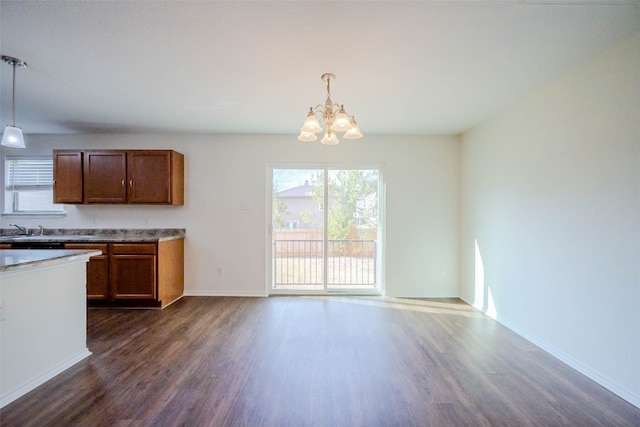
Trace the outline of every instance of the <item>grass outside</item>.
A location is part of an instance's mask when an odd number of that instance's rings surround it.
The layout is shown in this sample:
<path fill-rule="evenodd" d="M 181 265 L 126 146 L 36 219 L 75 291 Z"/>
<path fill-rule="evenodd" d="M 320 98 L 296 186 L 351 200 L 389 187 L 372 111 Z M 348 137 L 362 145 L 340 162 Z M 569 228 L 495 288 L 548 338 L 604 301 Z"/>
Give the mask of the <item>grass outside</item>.
<path fill-rule="evenodd" d="M 324 269 L 322 258 L 310 257 L 288 257 L 273 259 L 273 274 L 272 279 L 273 287 L 277 289 L 297 287 L 296 288 L 316 287 L 322 288 Z M 374 257 L 351 257 L 342 256 L 338 257 L 327 257 L 327 279 L 328 286 L 333 288 L 368 287 L 372 288 L 376 286 L 376 263 Z"/>

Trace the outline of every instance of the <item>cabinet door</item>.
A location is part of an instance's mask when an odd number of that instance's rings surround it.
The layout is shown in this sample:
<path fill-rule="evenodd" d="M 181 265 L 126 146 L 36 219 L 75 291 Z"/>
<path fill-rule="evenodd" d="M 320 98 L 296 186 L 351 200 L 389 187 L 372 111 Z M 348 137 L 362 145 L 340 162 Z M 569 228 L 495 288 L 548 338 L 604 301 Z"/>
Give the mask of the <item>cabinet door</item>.
<path fill-rule="evenodd" d="M 125 182 L 126 178 L 126 152 L 122 151 L 84 151 L 84 201 L 87 203 L 126 203 L 127 199 L 127 195 Z"/>
<path fill-rule="evenodd" d="M 66 243 L 64 249 L 83 249 L 102 250 L 102 255 L 96 256 L 92 256 L 87 264 L 86 277 L 87 298 L 90 300 L 109 300 L 109 261 L 107 244 L 94 244 L 96 245 L 77 243 Z"/>
<path fill-rule="evenodd" d="M 156 299 L 156 255 L 111 255 L 111 269 L 110 269 L 112 288 L 112 294 L 115 299 Z"/>
<path fill-rule="evenodd" d="M 54 163 L 53 164 L 53 203 L 83 203 L 83 160 L 81 151 L 54 151 L 53 156 Z"/>
<path fill-rule="evenodd" d="M 171 203 L 171 151 L 132 151 L 127 153 L 127 173 L 129 181 L 128 200 L 131 203 L 155 203 L 164 204 Z"/>
<path fill-rule="evenodd" d="M 109 257 L 104 255 L 91 257 L 87 265 L 87 298 L 91 300 L 109 300 L 109 286 L 108 275 Z"/>

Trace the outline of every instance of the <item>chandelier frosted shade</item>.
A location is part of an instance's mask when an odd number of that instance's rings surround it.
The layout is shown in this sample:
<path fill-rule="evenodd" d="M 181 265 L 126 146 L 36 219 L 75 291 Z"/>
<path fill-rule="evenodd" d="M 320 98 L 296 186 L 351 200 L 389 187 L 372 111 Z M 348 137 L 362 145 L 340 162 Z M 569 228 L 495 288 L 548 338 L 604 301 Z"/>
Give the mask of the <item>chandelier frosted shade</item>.
<path fill-rule="evenodd" d="M 328 130 L 323 137 L 321 141 L 322 144 L 329 145 L 335 145 L 339 143 L 336 133 L 330 130 Z"/>
<path fill-rule="evenodd" d="M 301 131 L 300 135 L 298 136 L 298 140 L 304 142 L 312 142 L 317 140 L 317 136 L 314 133 Z"/>
<path fill-rule="evenodd" d="M 350 119 L 351 127 L 344 135 L 344 139 L 357 139 L 362 137 L 363 136 L 354 118 L 353 117 Z"/>
<path fill-rule="evenodd" d="M 307 116 L 305 120 L 301 129 L 301 132 L 312 133 L 317 133 L 322 131 L 321 125 L 312 110 L 311 110 Z"/>
<path fill-rule="evenodd" d="M 346 113 L 342 105 L 339 110 L 334 119 L 331 129 L 335 131 L 348 131 L 351 127 L 350 121 L 350 117 Z"/>
<path fill-rule="evenodd" d="M 2 147 L 3 146 L 14 148 L 25 148 L 25 144 L 23 136 L 22 129 L 19 127 L 8 125 L 6 124 L 1 143 Z"/>
<path fill-rule="evenodd" d="M 344 137 L 347 139 L 355 139 L 363 136 L 353 116 L 349 116 L 346 112 L 343 104 L 334 104 L 331 99 L 330 88 L 331 79 L 335 79 L 335 75 L 328 73 L 321 75 L 321 79 L 327 83 L 327 97 L 324 104 L 319 104 L 315 107 L 311 107 L 298 136 L 298 141 L 309 142 L 317 140 L 317 136 L 315 134 L 322 131 L 321 121 L 325 121 L 325 133 L 320 142 L 327 145 L 334 145 L 340 142 L 337 136 L 336 132 L 345 132 Z"/>

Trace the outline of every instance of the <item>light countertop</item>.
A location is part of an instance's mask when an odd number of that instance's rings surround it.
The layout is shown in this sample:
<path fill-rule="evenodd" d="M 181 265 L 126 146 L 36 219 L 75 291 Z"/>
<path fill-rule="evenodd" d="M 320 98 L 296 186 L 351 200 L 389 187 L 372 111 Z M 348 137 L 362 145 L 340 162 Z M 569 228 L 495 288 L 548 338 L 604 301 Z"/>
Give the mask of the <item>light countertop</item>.
<path fill-rule="evenodd" d="M 101 251 L 89 250 L 69 250 L 47 249 L 42 250 L 38 249 L 2 249 L 0 252 L 0 272 L 4 272 L 42 266 L 87 259 L 91 256 L 101 255 Z"/>
<path fill-rule="evenodd" d="M 102 242 L 157 242 L 184 238 L 186 234 L 185 229 L 45 229 L 43 235 L 36 234 L 27 236 L 15 234 L 15 230 L 5 229 L 0 236 L 0 243 L 29 242 L 93 243 Z"/>

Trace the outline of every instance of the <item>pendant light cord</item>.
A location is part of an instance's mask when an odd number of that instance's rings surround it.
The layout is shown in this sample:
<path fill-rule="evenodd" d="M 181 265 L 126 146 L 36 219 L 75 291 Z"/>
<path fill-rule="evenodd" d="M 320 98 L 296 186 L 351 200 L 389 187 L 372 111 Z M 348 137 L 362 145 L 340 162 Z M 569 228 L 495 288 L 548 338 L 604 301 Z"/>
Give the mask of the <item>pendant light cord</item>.
<path fill-rule="evenodd" d="M 16 61 L 13 61 L 12 65 L 13 71 L 13 80 L 12 101 L 12 126 L 16 127 L 15 126 L 15 120 L 16 116 L 15 111 L 15 102 L 16 74 Z"/>
<path fill-rule="evenodd" d="M 2 58 L 3 61 L 12 66 L 13 70 L 12 83 L 12 126 L 15 127 L 16 117 L 15 105 L 16 89 L 16 67 L 27 67 L 27 63 L 21 59 L 9 56 L 3 55 Z"/>

